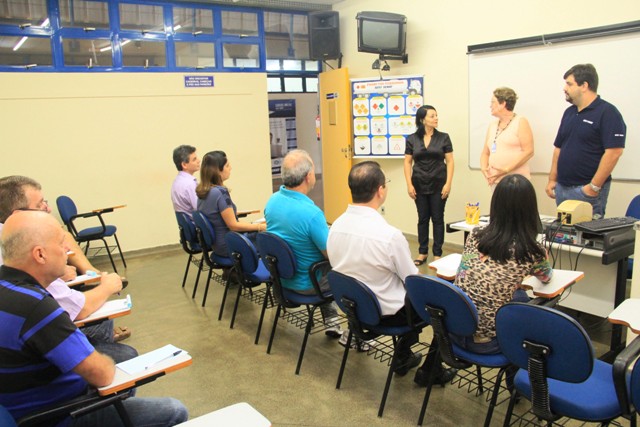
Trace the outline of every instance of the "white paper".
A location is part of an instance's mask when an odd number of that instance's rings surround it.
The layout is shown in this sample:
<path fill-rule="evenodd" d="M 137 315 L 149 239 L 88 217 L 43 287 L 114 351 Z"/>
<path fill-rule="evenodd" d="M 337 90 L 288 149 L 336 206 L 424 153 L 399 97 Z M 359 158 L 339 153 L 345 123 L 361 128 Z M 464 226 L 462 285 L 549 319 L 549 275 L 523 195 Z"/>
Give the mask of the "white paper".
<path fill-rule="evenodd" d="M 159 363 L 166 361 L 178 355 L 187 354 L 187 352 L 172 345 L 168 344 L 160 348 L 124 362 L 122 362 L 116 365 L 120 369 L 130 375 L 138 374 L 152 368 Z"/>
<path fill-rule="evenodd" d="M 93 313 L 83 319 L 76 319 L 76 321 L 89 322 L 95 319 L 98 319 L 108 317 L 109 315 L 128 310 L 132 307 L 132 303 L 130 295 L 126 295 L 128 296 L 125 298 L 107 301 L 97 310 Z"/>

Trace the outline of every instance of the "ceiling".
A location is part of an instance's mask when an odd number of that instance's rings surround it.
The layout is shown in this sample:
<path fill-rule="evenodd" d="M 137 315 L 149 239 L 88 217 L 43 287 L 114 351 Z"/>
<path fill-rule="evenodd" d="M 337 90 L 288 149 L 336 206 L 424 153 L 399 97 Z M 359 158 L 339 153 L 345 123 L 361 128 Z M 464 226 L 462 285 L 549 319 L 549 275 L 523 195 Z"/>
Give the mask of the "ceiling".
<path fill-rule="evenodd" d="M 305 11 L 324 10 L 331 10 L 331 6 L 344 0 L 300 0 L 296 1 L 282 0 L 173 0 L 173 1 L 181 2 L 223 5 L 241 7 L 249 7 L 269 9 L 301 10 Z"/>

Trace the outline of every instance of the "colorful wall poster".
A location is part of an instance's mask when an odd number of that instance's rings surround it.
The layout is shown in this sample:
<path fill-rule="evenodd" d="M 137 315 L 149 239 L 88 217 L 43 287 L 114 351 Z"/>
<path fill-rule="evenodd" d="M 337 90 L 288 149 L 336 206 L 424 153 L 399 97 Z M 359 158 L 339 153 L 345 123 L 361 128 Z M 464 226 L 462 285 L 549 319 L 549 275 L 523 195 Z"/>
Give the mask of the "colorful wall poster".
<path fill-rule="evenodd" d="M 354 157 L 369 157 L 374 156 L 403 157 L 405 148 L 405 138 L 415 131 L 415 114 L 417 110 L 423 103 L 424 76 L 404 76 L 379 79 L 352 79 L 352 103 L 354 150 Z"/>

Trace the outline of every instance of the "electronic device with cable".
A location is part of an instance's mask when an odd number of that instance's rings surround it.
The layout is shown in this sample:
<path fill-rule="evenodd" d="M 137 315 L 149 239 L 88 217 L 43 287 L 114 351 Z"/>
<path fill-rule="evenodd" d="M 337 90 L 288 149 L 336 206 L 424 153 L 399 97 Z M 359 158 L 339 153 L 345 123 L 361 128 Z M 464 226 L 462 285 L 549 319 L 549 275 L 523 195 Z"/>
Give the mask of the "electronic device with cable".
<path fill-rule="evenodd" d="M 571 225 L 592 220 L 593 210 L 592 205 L 586 202 L 575 200 L 566 200 L 557 206 L 557 220 L 565 225 Z"/>

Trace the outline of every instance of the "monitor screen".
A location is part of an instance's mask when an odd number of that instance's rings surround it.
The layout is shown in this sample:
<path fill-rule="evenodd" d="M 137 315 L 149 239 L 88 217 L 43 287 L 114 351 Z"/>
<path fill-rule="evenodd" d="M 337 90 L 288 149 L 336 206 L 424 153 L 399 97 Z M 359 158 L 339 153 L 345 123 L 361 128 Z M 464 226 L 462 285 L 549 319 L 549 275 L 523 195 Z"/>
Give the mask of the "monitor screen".
<path fill-rule="evenodd" d="M 357 15 L 358 25 L 358 51 L 365 52 L 397 56 L 404 55 L 405 51 L 406 25 L 406 18 L 402 15 L 380 12 L 361 12 Z"/>

